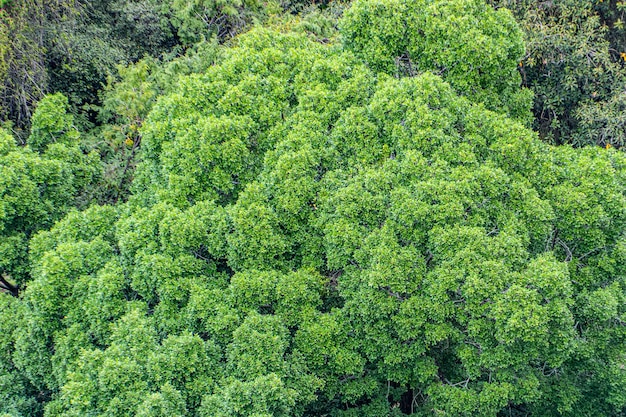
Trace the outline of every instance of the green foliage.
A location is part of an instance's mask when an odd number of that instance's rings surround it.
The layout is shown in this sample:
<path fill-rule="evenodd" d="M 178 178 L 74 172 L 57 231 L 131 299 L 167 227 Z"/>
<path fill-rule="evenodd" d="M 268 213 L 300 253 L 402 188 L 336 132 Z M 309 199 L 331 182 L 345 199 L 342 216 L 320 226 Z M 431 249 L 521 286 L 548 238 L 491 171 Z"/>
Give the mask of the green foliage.
<path fill-rule="evenodd" d="M 231 38 L 239 32 L 256 17 L 260 17 L 264 11 L 262 2 L 255 0 L 195 0 L 191 1 L 175 0 L 168 6 L 171 10 L 174 25 L 177 29 L 179 37 L 186 43 L 194 43 L 202 39 L 208 39 L 213 36 L 222 39 Z"/>
<path fill-rule="evenodd" d="M 434 22 L 432 44 L 405 45 L 423 51 L 423 59 L 444 59 L 451 50 L 470 61 L 484 51 L 485 72 L 468 73 L 468 79 L 484 78 L 483 90 L 470 91 L 457 68 L 439 76 L 430 68 L 408 77 L 394 77 L 394 50 L 375 65 L 367 51 L 326 41 L 287 19 L 279 29 L 256 28 L 238 37 L 234 45 L 216 52 L 210 45 L 164 66 L 151 59 L 120 69 L 120 82 L 109 84 L 101 115 L 110 124 L 102 130 L 141 143 L 141 155 L 132 187 L 133 195 L 125 202 L 70 211 L 90 177 L 76 174 L 62 189 L 49 170 L 30 180 L 42 166 L 70 170 L 84 166 L 65 156 L 81 154 L 62 95 L 46 98 L 33 119 L 33 147 L 18 147 L 8 134 L 0 132 L 1 179 L 16 178 L 0 201 L 7 252 L 25 254 L 20 297 L 0 296 L 0 384 L 12 398 L 0 405 L 2 413 L 59 416 L 391 416 L 592 415 L 620 415 L 626 407 L 624 365 L 626 334 L 626 157 L 615 149 L 555 147 L 540 141 L 511 106 L 526 94 L 515 86 L 519 33 L 507 12 L 495 11 L 476 1 L 424 3 L 421 9 L 408 4 L 359 1 L 345 19 L 346 37 L 377 29 L 359 25 L 358 15 L 386 22 L 367 7 L 401 7 L 387 17 L 422 28 L 420 19 Z M 477 51 L 460 42 L 450 25 L 474 20 L 494 49 Z M 447 43 L 455 48 L 431 55 L 428 48 Z"/>
<path fill-rule="evenodd" d="M 168 416 L 177 417 L 183 417 L 185 414 L 185 409 L 184 402 L 180 393 L 171 387 L 171 385 L 164 385 L 158 393 L 152 394 L 140 405 L 136 414 L 137 417 L 164 417 Z"/>
<path fill-rule="evenodd" d="M 156 101 L 157 96 L 176 90 L 178 77 L 192 73 L 202 72 L 219 59 L 220 52 L 215 42 L 202 42 L 187 50 L 184 56 L 167 55 L 160 59 L 147 57 L 136 63 L 117 67 L 117 74 L 108 78 L 107 86 L 101 92 L 102 105 L 98 109 L 98 117 L 102 125 L 92 130 L 84 141 L 86 145 L 100 152 L 104 174 L 102 180 L 98 185 L 96 199 L 103 203 L 115 203 L 120 200 L 126 200 L 130 192 L 130 185 L 133 180 L 137 159 L 140 152 L 142 136 L 140 129 L 147 115 Z"/>
<path fill-rule="evenodd" d="M 6 294 L 0 294 L 0 347 L 3 351 L 0 355 L 0 385 L 1 391 L 0 415 L 15 416 L 23 416 L 40 414 L 42 410 L 42 406 L 37 397 L 37 391 L 28 381 L 20 371 L 16 368 L 12 358 L 14 351 L 14 345 L 13 332 L 15 325 L 16 311 L 19 307 L 18 300 Z"/>
<path fill-rule="evenodd" d="M 564 0 L 543 3 L 539 8 L 535 2 L 523 0 L 493 0 L 493 4 L 511 8 L 525 33 L 526 53 L 520 68 L 524 84 L 536 94 L 533 109 L 535 120 L 534 126 L 543 138 L 556 144 L 569 143 L 580 146 L 589 144 L 623 146 L 626 140 L 626 133 L 620 116 L 626 75 L 622 53 L 626 51 L 623 34 L 619 21 L 623 18 L 623 5 L 613 1 L 602 2 L 589 0 L 574 1 Z"/>
<path fill-rule="evenodd" d="M 63 106 L 67 101 L 62 95 L 54 95 L 43 100 L 42 105 L 34 115 L 34 133 L 28 140 L 41 153 L 33 152 L 30 147 L 19 147 L 10 135 L 0 130 L 0 169 L 2 173 L 0 183 L 0 250 L 2 254 L 1 269 L 5 286 L 21 285 L 28 276 L 27 263 L 27 242 L 31 235 L 39 230 L 49 227 L 73 207 L 82 205 L 88 197 L 90 185 L 99 176 L 99 162 L 96 154 L 85 155 L 78 146 L 78 133 L 71 125 L 71 116 L 67 115 Z"/>
<path fill-rule="evenodd" d="M 45 97 L 37 104 L 37 110 L 32 119 L 31 133 L 28 139 L 28 143 L 32 149 L 42 152 L 47 148 L 49 144 L 57 142 L 62 143 L 77 144 L 79 133 L 73 125 L 73 119 L 71 114 L 68 114 L 68 101 L 66 97 L 59 93 Z"/>
<path fill-rule="evenodd" d="M 367 62 L 373 70 L 399 76 L 414 76 L 425 71 L 431 71 L 441 76 L 454 87 L 457 92 L 485 105 L 488 109 L 506 112 L 516 118 L 525 119 L 530 98 L 529 91 L 519 90 L 520 80 L 516 67 L 524 52 L 522 34 L 509 12 L 504 9 L 494 10 L 480 0 L 446 1 L 408 1 L 400 0 L 388 1 L 364 0 L 354 2 L 341 21 L 342 32 L 346 46 Z"/>
<path fill-rule="evenodd" d="M 0 120 L 13 120 L 18 130 L 26 127 L 33 112 L 35 104 L 42 98 L 47 89 L 48 75 L 45 66 L 45 39 L 43 35 L 49 18 L 56 19 L 62 19 L 68 8 L 68 1 L 49 1 L 37 2 L 29 0 L 13 0 L 2 5 L 0 12 L 0 37 L 2 41 L 0 64 Z"/>
<path fill-rule="evenodd" d="M 127 66 L 143 59 L 158 59 L 165 55 L 184 55 L 188 48 L 192 50 L 207 40 L 223 43 L 256 23 L 270 19 L 281 20 L 284 11 L 316 10 L 315 1 L 263 2 L 256 0 L 203 0 L 170 2 L 161 0 L 75 0 L 54 1 L 14 0 L 2 4 L 0 11 L 0 84 L 0 120 L 11 120 L 22 137 L 26 136 L 35 105 L 47 93 L 61 92 L 67 97 L 81 129 L 90 130 L 98 122 L 94 108 L 100 107 L 102 87 L 115 72 L 117 65 Z M 306 19 L 309 31 L 330 33 L 335 23 L 319 17 Z M 328 6 L 326 1 L 319 6 Z"/>
<path fill-rule="evenodd" d="M 626 90 L 623 91 L 617 91 L 605 101 L 586 102 L 578 107 L 575 112 L 575 116 L 578 120 L 578 128 L 579 132 L 575 140 L 580 143 L 602 145 L 606 147 L 611 147 L 622 148 L 626 146 Z"/>

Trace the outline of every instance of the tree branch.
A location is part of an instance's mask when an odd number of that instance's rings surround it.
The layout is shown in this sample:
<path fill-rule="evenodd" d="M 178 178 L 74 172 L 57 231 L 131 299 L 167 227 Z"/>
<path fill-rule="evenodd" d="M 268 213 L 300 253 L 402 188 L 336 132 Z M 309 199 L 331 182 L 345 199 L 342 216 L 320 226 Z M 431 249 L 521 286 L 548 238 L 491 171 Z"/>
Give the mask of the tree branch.
<path fill-rule="evenodd" d="M 17 297 L 19 293 L 18 287 L 14 285 L 9 282 L 4 275 L 0 275 L 0 290 L 3 290 L 10 293 L 12 296 Z"/>

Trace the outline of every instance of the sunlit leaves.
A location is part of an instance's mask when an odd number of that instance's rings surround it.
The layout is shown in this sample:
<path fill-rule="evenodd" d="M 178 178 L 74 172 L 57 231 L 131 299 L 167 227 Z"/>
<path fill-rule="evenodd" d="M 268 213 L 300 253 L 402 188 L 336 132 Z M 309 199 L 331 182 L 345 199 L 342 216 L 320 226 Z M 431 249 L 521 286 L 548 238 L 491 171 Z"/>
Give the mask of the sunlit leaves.
<path fill-rule="evenodd" d="M 609 414 L 623 408 L 619 365 L 623 359 L 624 325 L 624 156 L 611 150 L 554 148 L 543 143 L 498 104 L 490 111 L 453 78 L 469 70 L 461 65 L 448 83 L 431 71 L 398 78 L 376 73 L 339 45 L 325 45 L 300 35 L 259 28 L 246 34 L 203 74 L 180 77 L 176 88 L 156 100 L 140 131 L 145 146 L 133 197 L 124 204 L 72 213 L 49 231 L 30 240 L 32 278 L 22 298 L 2 306 L 1 315 L 15 304 L 19 321 L 11 336 L 0 338 L 12 377 L 23 378 L 25 392 L 33 387 L 49 390 L 48 416 L 100 415 L 259 417 L 321 415 L 497 415 L 510 407 L 527 414 L 567 413 L 589 403 Z M 440 26 L 436 41 L 443 42 L 454 23 L 485 17 L 483 31 L 509 15 L 469 2 L 428 2 L 428 14 Z M 498 71 L 515 71 L 498 52 L 497 32 L 491 80 L 497 85 Z M 483 91 L 509 98 L 506 88 L 492 85 Z M 14 146 L 5 137 L 0 151 L 10 155 Z M 416 11 L 414 5 L 389 3 Z M 437 6 L 448 14 L 435 16 Z"/>

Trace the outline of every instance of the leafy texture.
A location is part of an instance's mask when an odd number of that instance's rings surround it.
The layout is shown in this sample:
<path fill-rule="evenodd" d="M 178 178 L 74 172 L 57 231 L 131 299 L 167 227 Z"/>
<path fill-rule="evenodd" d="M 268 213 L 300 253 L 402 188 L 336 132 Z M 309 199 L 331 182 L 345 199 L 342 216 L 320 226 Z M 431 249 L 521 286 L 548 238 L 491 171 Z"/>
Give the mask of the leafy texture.
<path fill-rule="evenodd" d="M 620 415 L 626 406 L 624 366 L 626 265 L 626 157 L 615 149 L 555 147 L 542 142 L 524 123 L 523 103 L 528 94 L 516 86 L 520 35 L 509 14 L 475 1 L 401 3 L 360 0 L 341 22 L 345 45 L 300 32 L 255 27 L 215 57 L 215 64 L 176 79 L 175 88 L 166 88 L 147 67 L 135 66 L 107 103 L 126 124 L 140 118 L 142 124 L 128 130 L 142 141 L 141 158 L 128 202 L 73 211 L 21 244 L 28 248 L 29 278 L 19 298 L 0 297 L 1 383 L 12 400 L 0 403 L 0 411 L 14 415 L 77 416 L 387 416 Z M 43 114 L 34 119 L 32 147 L 18 148 L 6 134 L 2 153 L 40 161 L 73 138 L 66 114 L 40 104 Z M 415 24 L 414 38 L 399 36 L 381 43 L 395 48 L 373 51 L 358 45 L 379 38 L 360 35 L 377 29 L 369 20 L 378 19 L 392 30 Z M 474 26 L 485 48 L 474 50 L 454 34 L 454 24 Z M 408 50 L 421 67 L 415 74 L 396 74 L 396 58 Z M 458 68 L 445 60 L 458 53 Z M 462 67 L 464 60 L 484 67 Z M 419 30 L 437 30 L 422 37 Z M 442 62 L 449 70 L 438 75 Z"/>

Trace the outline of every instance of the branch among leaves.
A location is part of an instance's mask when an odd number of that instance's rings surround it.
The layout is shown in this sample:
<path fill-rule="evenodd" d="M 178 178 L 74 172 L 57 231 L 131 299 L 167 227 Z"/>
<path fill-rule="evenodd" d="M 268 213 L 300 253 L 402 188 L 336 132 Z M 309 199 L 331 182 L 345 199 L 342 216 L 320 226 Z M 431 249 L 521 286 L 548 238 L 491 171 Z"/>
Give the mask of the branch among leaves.
<path fill-rule="evenodd" d="M 19 293 L 18 287 L 9 282 L 5 275 L 0 275 L 0 290 L 10 293 L 12 296 L 17 297 Z"/>

